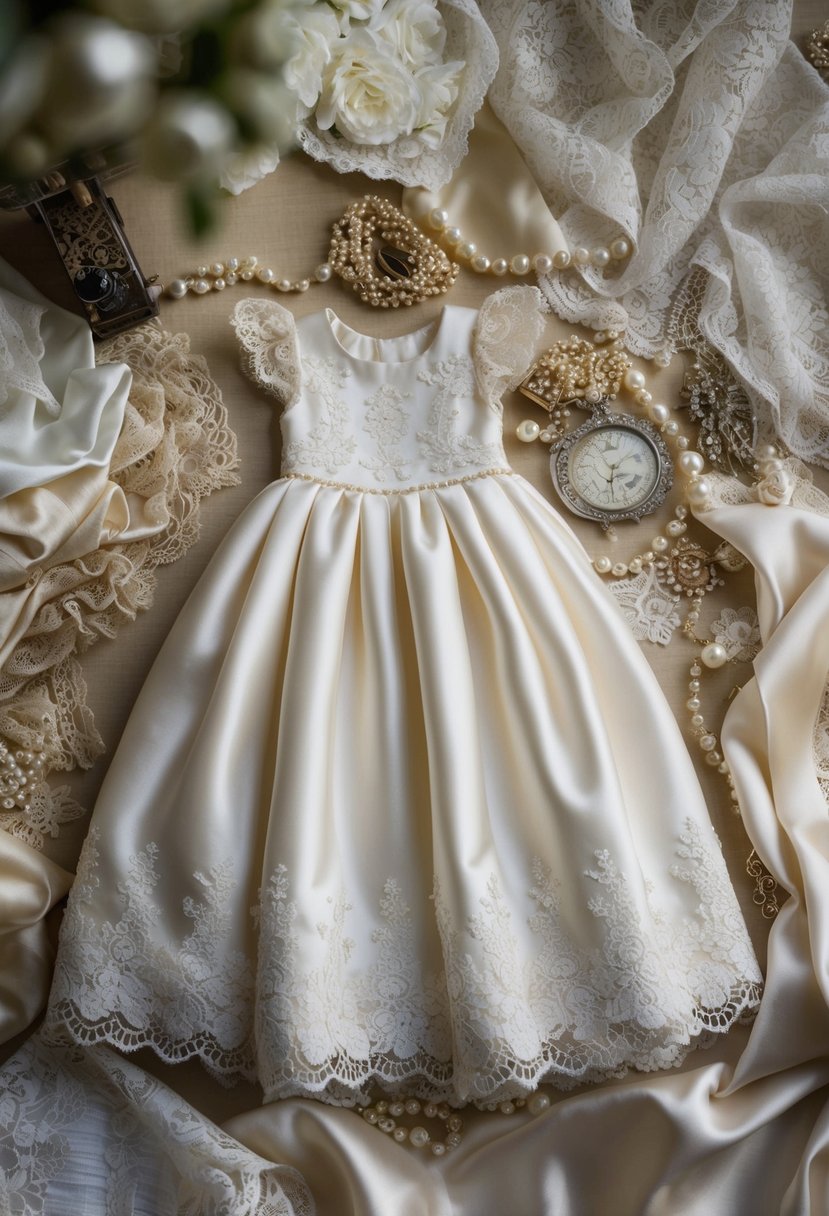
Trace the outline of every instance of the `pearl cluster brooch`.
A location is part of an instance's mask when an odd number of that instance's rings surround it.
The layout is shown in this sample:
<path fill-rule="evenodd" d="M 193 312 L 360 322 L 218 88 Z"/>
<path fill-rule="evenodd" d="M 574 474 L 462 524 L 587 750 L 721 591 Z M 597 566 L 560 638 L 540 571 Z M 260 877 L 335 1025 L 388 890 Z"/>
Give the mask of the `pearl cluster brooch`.
<path fill-rule="evenodd" d="M 12 751 L 4 742 L 0 741 L 0 809 L 7 811 L 17 810 L 25 812 L 29 810 L 33 791 L 44 775 L 44 762 L 40 755 L 24 749 Z"/>
<path fill-rule="evenodd" d="M 612 262 L 625 260 L 631 253 L 631 243 L 624 237 L 617 237 L 608 247 L 600 246 L 590 250 L 585 247 L 577 247 L 571 252 L 565 249 L 559 249 L 554 252 L 518 253 L 508 258 L 500 257 L 491 258 L 478 249 L 476 244 L 464 237 L 460 229 L 452 224 L 446 210 L 437 207 L 428 214 L 428 224 L 452 250 L 454 255 L 459 261 L 467 263 L 475 273 L 503 276 L 509 272 L 516 276 L 523 276 L 533 272 L 539 275 L 548 275 L 554 270 L 563 270 L 572 265 L 579 266 L 591 265 L 602 269 Z"/>
<path fill-rule="evenodd" d="M 366 196 L 349 206 L 333 226 L 328 260 L 317 265 L 312 276 L 295 280 L 280 278 L 274 270 L 252 255 L 242 259 L 235 257 L 197 267 L 194 273 L 174 280 L 167 286 L 167 296 L 179 300 L 190 293 L 200 295 L 255 281 L 278 292 L 288 293 L 305 292 L 314 282 L 327 283 L 335 274 L 348 284 L 364 303 L 381 308 L 408 306 L 447 292 L 457 277 L 459 267 L 390 201 L 376 196 Z"/>

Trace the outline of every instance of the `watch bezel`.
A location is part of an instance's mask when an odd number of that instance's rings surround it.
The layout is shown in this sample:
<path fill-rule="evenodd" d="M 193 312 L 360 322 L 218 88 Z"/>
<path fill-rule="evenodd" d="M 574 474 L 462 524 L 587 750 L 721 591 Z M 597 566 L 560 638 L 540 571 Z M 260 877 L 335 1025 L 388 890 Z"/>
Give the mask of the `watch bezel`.
<path fill-rule="evenodd" d="M 629 520 L 637 522 L 658 509 L 664 501 L 673 483 L 673 465 L 667 444 L 655 427 L 645 420 L 603 410 L 594 414 L 585 422 L 565 436 L 555 447 L 551 454 L 550 465 L 552 480 L 557 492 L 567 507 L 578 517 L 598 522 L 606 528 L 615 523 Z M 569 467 L 570 457 L 575 446 L 587 435 L 608 429 L 633 431 L 649 445 L 657 461 L 658 475 L 654 485 L 642 501 L 632 506 L 614 510 L 591 505 L 572 483 Z"/>

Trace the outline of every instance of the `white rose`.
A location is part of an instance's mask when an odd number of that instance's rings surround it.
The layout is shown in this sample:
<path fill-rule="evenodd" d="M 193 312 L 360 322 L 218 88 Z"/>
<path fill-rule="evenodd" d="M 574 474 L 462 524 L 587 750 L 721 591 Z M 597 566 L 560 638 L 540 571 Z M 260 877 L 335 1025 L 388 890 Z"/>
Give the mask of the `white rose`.
<path fill-rule="evenodd" d="M 374 16 L 369 24 L 369 29 L 389 45 L 400 60 L 415 70 L 427 64 L 434 64 L 441 59 L 446 37 L 445 26 L 433 0 L 388 0 L 387 4 Z"/>
<path fill-rule="evenodd" d="M 220 178 L 220 185 L 233 195 L 237 195 L 250 188 L 276 169 L 280 159 L 279 152 L 277 148 L 260 146 L 248 151 L 238 153 L 225 165 Z"/>
<path fill-rule="evenodd" d="M 357 144 L 377 145 L 391 142 L 399 136 L 411 134 L 417 121 L 421 99 L 421 92 L 411 73 L 365 28 L 358 28 L 333 48 L 333 56 L 324 73 L 322 95 L 316 111 L 317 124 L 325 131 L 335 125 L 340 133 Z"/>
<path fill-rule="evenodd" d="M 323 73 L 332 56 L 332 45 L 339 38 L 340 30 L 338 15 L 326 6 L 315 7 L 301 14 L 301 18 L 291 17 L 287 23 L 293 42 L 293 51 L 284 68 L 283 77 L 285 84 L 299 99 L 309 112 L 318 101 L 322 85 Z"/>
<path fill-rule="evenodd" d="M 460 60 L 423 68 L 414 75 L 421 93 L 421 102 L 416 124 L 416 133 L 421 142 L 431 149 L 437 149 L 443 141 L 450 111 L 457 97 L 459 78 L 465 65 Z"/>
<path fill-rule="evenodd" d="M 794 487 L 792 481 L 785 470 L 772 470 L 757 483 L 756 490 L 758 501 L 766 505 L 774 506 L 788 504 L 792 499 Z"/>
<path fill-rule="evenodd" d="M 346 28 L 351 20 L 355 21 L 368 20 L 376 16 L 383 8 L 384 0 L 327 0 L 331 7 L 339 13 Z"/>

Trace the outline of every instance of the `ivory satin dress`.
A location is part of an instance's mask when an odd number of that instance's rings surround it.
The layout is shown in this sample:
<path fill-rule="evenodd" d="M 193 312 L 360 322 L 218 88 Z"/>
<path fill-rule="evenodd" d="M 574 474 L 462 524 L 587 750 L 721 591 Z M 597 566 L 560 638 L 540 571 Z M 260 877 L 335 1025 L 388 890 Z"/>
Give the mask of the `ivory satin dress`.
<path fill-rule="evenodd" d="M 196 1056 L 218 1077 L 258 1079 L 267 1101 L 296 1094 L 349 1105 L 380 1089 L 463 1104 L 523 1096 L 545 1081 L 560 1086 L 676 1065 L 707 1031 L 723 1031 L 758 1002 L 762 979 L 694 771 L 671 711 L 619 612 L 565 521 L 505 462 L 500 398 L 527 371 L 544 327 L 537 289 L 517 286 L 491 296 L 480 311 L 447 305 L 436 323 L 397 339 L 375 339 L 349 329 L 328 309 L 297 322 L 276 302 L 246 299 L 233 314 L 248 372 L 282 403 L 283 475 L 250 504 L 227 537 L 177 620 L 141 693 L 101 791 L 63 927 L 46 1030 L 85 1044 L 103 1040 L 128 1051 L 148 1044 L 168 1062 Z"/>

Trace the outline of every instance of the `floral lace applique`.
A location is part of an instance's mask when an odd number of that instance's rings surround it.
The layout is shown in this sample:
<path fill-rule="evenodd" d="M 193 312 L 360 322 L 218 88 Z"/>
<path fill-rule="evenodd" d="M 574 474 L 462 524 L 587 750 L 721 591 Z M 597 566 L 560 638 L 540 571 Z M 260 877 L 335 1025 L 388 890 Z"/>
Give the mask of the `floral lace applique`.
<path fill-rule="evenodd" d="M 242 369 L 251 380 L 272 394 L 284 407 L 289 408 L 297 399 L 301 377 L 295 322 L 291 313 L 275 301 L 250 298 L 241 301 L 235 306 L 230 319 L 240 343 L 241 351 Z"/>
<path fill-rule="evenodd" d="M 634 636 L 639 641 L 645 640 L 662 645 L 668 645 L 675 630 L 682 624 L 677 609 L 681 597 L 666 590 L 660 583 L 655 566 L 649 565 L 638 574 L 607 583 L 607 588 L 619 605 Z"/>
<path fill-rule="evenodd" d="M 387 481 L 393 476 L 400 482 L 410 477 L 410 467 L 398 445 L 406 435 L 409 415 L 402 402 L 411 397 L 410 393 L 401 391 L 393 384 L 384 384 L 365 401 L 366 409 L 363 425 L 365 432 L 375 440 L 377 449 L 375 457 L 361 457 L 360 464 L 371 470 L 378 481 Z"/>
<path fill-rule="evenodd" d="M 320 417 L 304 439 L 292 441 L 286 447 L 283 458 L 283 472 L 289 472 L 298 465 L 305 465 L 315 469 L 322 468 L 332 475 L 348 464 L 357 447 L 356 440 L 351 431 L 351 421 L 347 403 L 341 394 L 350 370 L 330 357 L 302 356 L 302 386 L 306 396 L 318 399 L 322 407 Z"/>
<path fill-rule="evenodd" d="M 516 387 L 531 366 L 545 325 L 544 312 L 547 307 L 539 288 L 517 286 L 500 290 L 486 299 L 479 312 L 473 337 L 473 348 L 475 365 L 482 392 L 489 405 L 498 413 L 502 411 L 501 398 L 505 392 Z"/>
<path fill-rule="evenodd" d="M 471 359 L 467 356 L 454 355 L 418 372 L 418 380 L 436 388 L 429 414 L 427 428 L 416 435 L 422 445 L 432 471 L 447 474 L 472 466 L 484 467 L 506 464 L 502 444 L 484 444 L 470 435 L 457 433 L 456 422 L 460 412 L 456 404 L 458 400 L 473 397 L 476 391 L 475 369 Z"/>
<path fill-rule="evenodd" d="M 757 614 L 752 607 L 747 606 L 737 609 L 723 608 L 718 619 L 713 623 L 711 630 L 715 640 L 725 648 L 728 659 L 743 662 L 751 661 L 757 654 L 761 639 Z"/>

